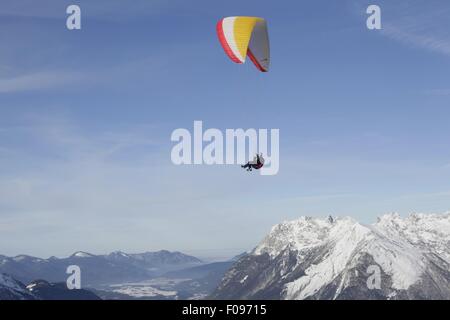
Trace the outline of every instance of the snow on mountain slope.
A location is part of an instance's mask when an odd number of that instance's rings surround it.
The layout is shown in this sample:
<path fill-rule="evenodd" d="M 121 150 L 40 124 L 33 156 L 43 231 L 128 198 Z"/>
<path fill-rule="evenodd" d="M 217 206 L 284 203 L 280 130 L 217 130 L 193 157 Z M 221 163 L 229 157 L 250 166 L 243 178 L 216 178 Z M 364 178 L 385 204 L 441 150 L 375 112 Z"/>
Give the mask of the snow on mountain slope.
<path fill-rule="evenodd" d="M 95 257 L 95 255 L 85 252 L 81 251 L 78 251 L 78 252 L 73 253 L 71 257 L 80 258 L 88 258 Z"/>
<path fill-rule="evenodd" d="M 378 265 L 382 271 L 389 288 L 384 288 L 394 297 L 400 293 L 404 296 L 426 296 L 427 292 L 421 292 L 420 285 L 428 290 L 431 296 L 450 296 L 450 214 L 436 215 L 414 214 L 404 219 L 395 213 L 381 217 L 374 225 L 363 225 L 351 218 L 327 219 L 316 219 L 304 217 L 294 221 L 286 222 L 274 226 L 271 231 L 253 251 L 250 258 L 235 265 L 225 277 L 216 292 L 216 297 L 220 297 L 222 292 L 229 290 L 240 292 L 245 297 L 273 297 L 273 295 L 286 299 L 307 299 L 326 294 L 335 299 L 352 294 L 350 289 L 356 282 L 360 285 L 367 283 L 357 278 L 358 270 L 365 273 L 369 265 Z M 251 281 L 251 271 L 245 268 L 257 268 L 260 274 L 257 280 Z M 250 274 L 249 279 L 239 285 L 243 274 Z M 357 289 L 358 294 L 367 289 Z M 386 293 L 378 293 L 378 298 Z"/>
<path fill-rule="evenodd" d="M 280 251 L 289 246 L 292 248 L 300 251 L 306 249 L 319 245 L 326 239 L 333 225 L 327 221 L 319 219 L 313 219 L 309 217 L 303 217 L 299 219 L 289 222 L 285 222 L 274 226 L 268 236 L 254 249 L 253 254 L 258 254 L 267 253 L 272 257 L 278 255 Z"/>
<path fill-rule="evenodd" d="M 16 280 L 12 277 L 6 274 L 0 273 L 0 300 L 31 300 L 35 298 L 26 288 L 23 284 Z"/>
<path fill-rule="evenodd" d="M 330 224 L 328 229 L 327 236 L 320 242 L 315 245 L 320 245 L 325 241 L 331 246 L 331 250 L 327 254 L 324 260 L 320 263 L 311 265 L 306 271 L 306 276 L 287 284 L 286 291 L 287 298 L 303 299 L 313 294 L 326 284 L 331 282 L 339 273 L 343 271 L 349 261 L 354 255 L 355 250 L 361 242 L 367 238 L 371 238 L 371 234 L 369 229 L 358 224 L 348 217 Z M 301 252 L 306 248 L 300 246 L 295 248 Z"/>
<path fill-rule="evenodd" d="M 5 274 L 0 274 L 0 285 L 10 288 L 12 290 L 14 290 L 20 292 L 25 292 L 24 288 L 21 286 L 19 282 L 18 282 L 10 276 Z"/>
<path fill-rule="evenodd" d="M 406 239 L 410 243 L 423 250 L 432 252 L 444 259 L 446 262 L 450 263 L 450 213 L 442 215 L 430 214 L 413 214 L 403 220 L 398 214 L 392 214 L 381 217 L 374 227 L 387 236 L 396 235 Z"/>

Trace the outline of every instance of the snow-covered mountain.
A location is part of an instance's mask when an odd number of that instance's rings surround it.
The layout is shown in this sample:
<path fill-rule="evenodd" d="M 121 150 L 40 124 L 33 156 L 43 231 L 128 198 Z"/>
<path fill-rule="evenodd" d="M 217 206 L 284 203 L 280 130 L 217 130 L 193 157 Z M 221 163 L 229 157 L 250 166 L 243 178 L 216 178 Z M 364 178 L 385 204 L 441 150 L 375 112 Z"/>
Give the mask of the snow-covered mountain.
<path fill-rule="evenodd" d="M 439 215 L 413 214 L 406 218 L 402 218 L 395 213 L 379 218 L 377 223 L 370 225 L 361 224 L 351 218 L 325 219 L 317 219 L 306 217 L 274 226 L 271 231 L 252 253 L 241 258 L 226 274 L 221 283 L 211 297 L 218 299 L 413 299 L 450 299 L 450 214 Z"/>
<path fill-rule="evenodd" d="M 0 300 L 34 300 L 37 298 L 25 287 L 26 286 L 9 275 L 0 273 Z"/>
<path fill-rule="evenodd" d="M 82 289 L 76 289 L 72 290 L 68 289 L 66 283 L 50 283 L 46 281 L 42 280 L 36 280 L 27 285 L 26 288 L 28 291 L 40 300 L 101 300 L 97 295 L 92 292 L 88 290 Z"/>
<path fill-rule="evenodd" d="M 26 286 L 21 282 L 9 275 L 0 273 L 0 301 L 3 300 L 100 300 L 100 298 L 91 291 L 82 289 L 74 290 L 69 290 L 65 283 L 51 283 L 41 280 L 34 281 Z"/>

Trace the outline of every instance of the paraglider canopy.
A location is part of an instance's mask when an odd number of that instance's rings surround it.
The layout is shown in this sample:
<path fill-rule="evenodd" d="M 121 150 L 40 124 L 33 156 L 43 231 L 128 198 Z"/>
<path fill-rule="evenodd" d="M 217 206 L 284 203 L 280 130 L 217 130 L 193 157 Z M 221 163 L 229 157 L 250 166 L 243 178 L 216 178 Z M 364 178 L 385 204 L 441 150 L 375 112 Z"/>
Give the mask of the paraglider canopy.
<path fill-rule="evenodd" d="M 219 40 L 225 52 L 232 61 L 241 64 L 245 62 L 247 55 L 261 72 L 268 72 L 270 63 L 270 49 L 267 24 L 263 18 L 253 17 L 228 17 L 221 20 L 217 23 L 217 32 Z"/>

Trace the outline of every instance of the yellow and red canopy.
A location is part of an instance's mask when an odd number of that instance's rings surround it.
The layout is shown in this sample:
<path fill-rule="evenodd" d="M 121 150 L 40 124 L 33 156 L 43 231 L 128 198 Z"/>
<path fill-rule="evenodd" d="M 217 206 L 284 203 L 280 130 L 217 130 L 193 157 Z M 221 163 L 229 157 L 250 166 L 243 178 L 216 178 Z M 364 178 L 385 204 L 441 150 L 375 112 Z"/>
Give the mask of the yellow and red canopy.
<path fill-rule="evenodd" d="M 270 60 L 270 49 L 267 25 L 266 21 L 264 19 L 256 17 L 228 17 L 219 21 L 217 25 L 217 33 L 221 44 L 229 58 L 236 63 L 245 63 L 247 55 L 258 69 L 263 72 L 267 72 L 269 70 Z"/>

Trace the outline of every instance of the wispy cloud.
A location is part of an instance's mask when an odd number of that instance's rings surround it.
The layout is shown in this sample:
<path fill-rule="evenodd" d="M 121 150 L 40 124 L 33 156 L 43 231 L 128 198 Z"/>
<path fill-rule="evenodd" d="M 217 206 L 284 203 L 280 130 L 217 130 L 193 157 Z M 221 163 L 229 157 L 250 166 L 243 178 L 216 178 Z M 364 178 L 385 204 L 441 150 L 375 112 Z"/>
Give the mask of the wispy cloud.
<path fill-rule="evenodd" d="M 46 71 L 44 72 L 38 72 L 6 78 L 0 78 L 0 93 L 7 93 L 39 90 L 51 88 L 61 87 L 71 83 L 79 82 L 84 79 L 83 74 L 75 72 Z"/>
<path fill-rule="evenodd" d="M 60 158 L 69 159 L 76 162 L 85 159 L 95 159 L 99 161 L 105 161 L 108 157 L 134 147 L 142 147 L 155 146 L 161 143 L 153 133 L 157 131 L 157 127 L 152 125 L 135 125 L 131 128 L 126 127 L 121 129 L 117 128 L 101 131 L 94 131 L 90 132 L 75 124 L 65 115 L 59 111 L 59 114 L 26 114 L 23 118 L 24 123 L 17 125 L 0 127 L 0 141 L 13 137 L 21 139 L 9 147 L 0 147 L 0 151 L 4 148 L 4 152 L 27 151 L 27 144 L 37 144 L 39 147 L 58 154 Z"/>
<path fill-rule="evenodd" d="M 450 89 L 434 89 L 430 90 L 427 90 L 425 93 L 429 95 L 436 96 L 449 96 L 450 94 Z"/>
<path fill-rule="evenodd" d="M 38 66 L 32 71 L 21 73 L 17 65 L 13 63 L 3 68 L 9 72 L 0 73 L 0 93 L 18 93 L 32 91 L 38 91 L 59 88 L 85 88 L 92 89 L 93 86 L 110 85 L 124 85 L 129 83 L 128 79 L 132 78 L 136 81 L 151 73 L 159 72 L 168 66 L 173 54 L 169 54 L 158 51 L 151 55 L 143 57 L 139 59 L 128 61 L 121 60 L 113 65 L 108 65 L 99 67 L 95 65 L 78 69 L 68 68 L 38 69 Z M 146 77 L 146 81 L 159 81 L 159 79 Z M 1 72 L 2 66 L 0 66 Z"/>
<path fill-rule="evenodd" d="M 94 1 L 84 0 L 80 0 L 76 2 L 89 17 L 93 17 L 105 20 L 124 20 L 138 17 L 158 14 L 166 11 L 172 6 L 175 1 L 181 4 L 184 3 L 178 0 L 172 1 L 169 5 L 168 1 L 160 0 L 134 0 L 132 5 L 128 5 L 122 0 L 98 0 Z M 5 0 L 0 11 L 0 15 L 4 15 L 33 18 L 48 19 L 60 19 L 65 16 L 67 6 L 74 4 L 74 1 L 66 0 L 39 0 L 38 6 L 35 0 Z"/>
<path fill-rule="evenodd" d="M 397 2 L 383 5 L 383 27 L 382 34 L 397 41 L 410 45 L 446 55 L 450 55 L 450 34 L 449 30 L 450 26 L 449 20 L 450 10 L 449 4 L 444 1 L 413 1 L 409 2 Z"/>
<path fill-rule="evenodd" d="M 450 55 L 450 39 L 443 36 L 439 37 L 431 34 L 426 31 L 418 31 L 406 25 L 402 25 L 386 24 L 383 29 L 383 33 L 392 39 L 400 41 L 410 45 L 412 45 L 446 55 Z"/>

